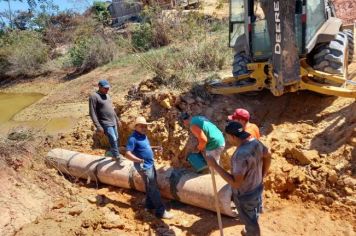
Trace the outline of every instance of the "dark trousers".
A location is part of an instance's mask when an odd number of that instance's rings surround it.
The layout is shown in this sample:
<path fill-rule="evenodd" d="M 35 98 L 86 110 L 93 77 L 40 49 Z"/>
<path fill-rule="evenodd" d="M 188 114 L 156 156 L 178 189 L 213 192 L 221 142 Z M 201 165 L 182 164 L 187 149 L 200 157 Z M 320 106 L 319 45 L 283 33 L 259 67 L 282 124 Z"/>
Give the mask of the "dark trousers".
<path fill-rule="evenodd" d="M 258 220 L 260 212 L 262 205 L 262 198 L 263 186 L 262 184 L 250 192 L 239 194 L 234 194 L 234 201 L 238 211 L 240 220 L 245 226 L 246 234 L 248 236 L 260 236 L 261 234 L 259 225 Z"/>
<path fill-rule="evenodd" d="M 153 165 L 152 167 L 145 169 L 141 167 L 138 168 L 136 167 L 138 171 L 143 179 L 145 184 L 146 193 L 146 197 L 145 208 L 149 209 L 154 210 L 157 217 L 162 217 L 165 211 L 165 208 L 162 202 L 161 196 L 159 190 L 157 182 L 156 168 Z"/>

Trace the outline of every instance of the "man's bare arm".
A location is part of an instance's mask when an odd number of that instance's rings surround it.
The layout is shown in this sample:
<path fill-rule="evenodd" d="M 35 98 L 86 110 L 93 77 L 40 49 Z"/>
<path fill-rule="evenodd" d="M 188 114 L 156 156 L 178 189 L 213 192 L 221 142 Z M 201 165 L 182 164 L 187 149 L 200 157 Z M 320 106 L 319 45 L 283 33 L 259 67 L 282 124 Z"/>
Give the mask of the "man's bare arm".
<path fill-rule="evenodd" d="M 267 149 L 266 151 L 263 155 L 263 162 L 262 175 L 263 177 L 267 176 L 271 163 L 271 154 Z"/>
<path fill-rule="evenodd" d="M 125 157 L 129 160 L 134 161 L 132 162 L 143 163 L 144 161 L 144 160 L 137 157 L 130 151 L 127 151 Z"/>
<path fill-rule="evenodd" d="M 210 157 L 206 158 L 208 163 L 211 168 L 214 168 L 217 173 L 229 184 L 234 188 L 238 189 L 241 185 L 243 181 L 244 177 L 243 175 L 234 175 L 230 174 L 226 171 L 220 166 L 217 163 L 214 158 L 208 158 Z"/>

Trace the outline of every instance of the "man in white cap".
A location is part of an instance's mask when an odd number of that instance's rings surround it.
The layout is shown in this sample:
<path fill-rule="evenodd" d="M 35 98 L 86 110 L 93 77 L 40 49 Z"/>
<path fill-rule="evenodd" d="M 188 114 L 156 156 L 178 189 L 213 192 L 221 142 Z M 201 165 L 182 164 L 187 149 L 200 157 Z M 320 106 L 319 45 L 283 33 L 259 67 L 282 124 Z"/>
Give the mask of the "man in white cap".
<path fill-rule="evenodd" d="M 113 104 L 111 98 L 108 94 L 110 87 L 110 83 L 106 80 L 100 80 L 98 84 L 98 91 L 90 95 L 89 100 L 89 113 L 92 120 L 97 130 L 95 131 L 100 135 L 104 135 L 104 134 L 108 137 L 110 145 L 110 150 L 112 158 L 121 162 L 119 151 L 119 140 L 118 127 L 120 124 L 119 118 L 118 118 L 114 109 Z"/>
<path fill-rule="evenodd" d="M 172 214 L 165 210 L 165 206 L 163 205 L 159 190 L 158 188 L 156 170 L 154 164 L 154 154 L 152 148 L 148 139 L 146 135 L 147 131 L 147 126 L 151 123 L 148 123 L 144 117 L 137 117 L 134 124 L 134 131 L 129 138 L 127 143 L 126 150 L 126 158 L 134 162 L 135 167 L 142 177 L 145 183 L 146 195 L 146 199 L 145 206 L 146 210 L 151 211 L 155 211 L 155 215 L 160 218 L 167 219 L 173 218 Z"/>

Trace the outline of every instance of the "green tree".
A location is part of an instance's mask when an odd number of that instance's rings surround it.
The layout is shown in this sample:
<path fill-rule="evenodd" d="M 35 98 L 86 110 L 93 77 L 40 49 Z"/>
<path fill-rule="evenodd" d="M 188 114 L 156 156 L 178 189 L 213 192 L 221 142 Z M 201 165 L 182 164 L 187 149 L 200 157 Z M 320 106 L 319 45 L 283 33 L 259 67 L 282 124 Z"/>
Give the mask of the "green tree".
<path fill-rule="evenodd" d="M 110 13 L 108 9 L 108 5 L 110 5 L 106 2 L 94 1 L 92 8 L 92 10 L 94 14 L 96 19 L 104 25 L 109 25 L 111 22 L 111 17 Z"/>

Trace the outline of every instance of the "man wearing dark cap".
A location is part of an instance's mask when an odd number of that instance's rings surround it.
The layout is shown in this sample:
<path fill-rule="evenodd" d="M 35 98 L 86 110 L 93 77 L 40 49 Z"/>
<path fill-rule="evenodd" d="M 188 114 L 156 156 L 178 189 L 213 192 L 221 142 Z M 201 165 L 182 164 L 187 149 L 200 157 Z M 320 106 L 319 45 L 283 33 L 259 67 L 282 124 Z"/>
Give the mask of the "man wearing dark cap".
<path fill-rule="evenodd" d="M 209 167 L 214 168 L 222 177 L 226 181 L 230 184 L 233 190 L 233 199 L 237 208 L 241 222 L 245 225 L 245 229 L 241 233 L 245 235 L 257 236 L 261 235 L 258 220 L 262 202 L 263 182 L 263 178 L 267 175 L 271 162 L 271 157 L 269 151 L 261 142 L 254 138 L 249 138 L 250 134 L 244 130 L 243 126 L 240 123 L 232 121 L 225 128 L 226 137 L 228 141 L 232 146 L 236 146 L 236 150 L 231 159 L 231 174 L 229 173 L 219 166 L 214 158 L 206 157 Z"/>
<path fill-rule="evenodd" d="M 251 134 L 251 136 L 257 139 L 261 138 L 260 137 L 260 132 L 258 127 L 254 124 L 250 122 L 249 123 L 250 117 L 250 113 L 246 110 L 242 108 L 239 108 L 235 110 L 235 111 L 232 115 L 228 116 L 228 120 L 232 121 L 236 121 L 240 123 L 241 123 L 244 128 L 244 130 Z"/>
<path fill-rule="evenodd" d="M 110 86 L 109 82 L 106 80 L 100 80 L 98 84 L 98 91 L 90 95 L 89 100 L 89 110 L 90 116 L 96 128 L 96 132 L 100 135 L 104 135 L 104 134 L 108 137 L 110 145 L 110 151 L 113 159 L 121 161 L 120 158 L 118 145 L 119 141 L 118 128 L 120 122 L 114 110 L 112 101 L 108 93 Z"/>

